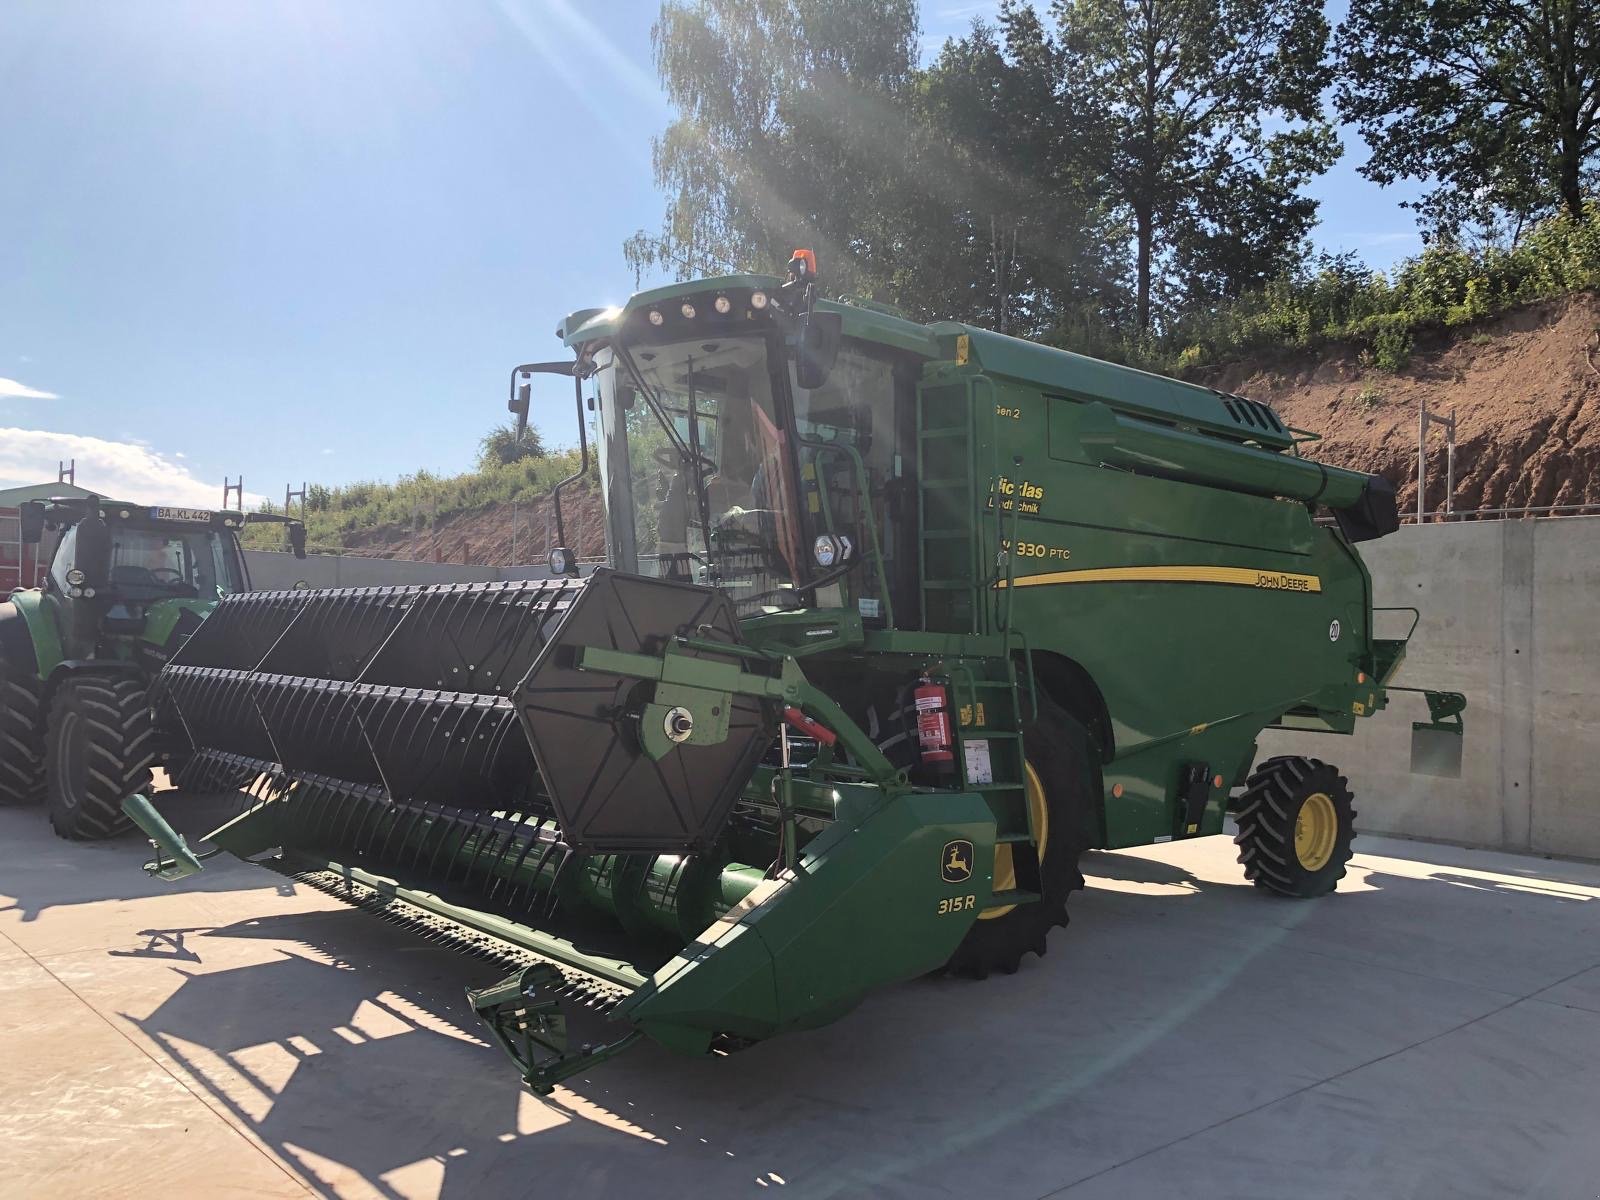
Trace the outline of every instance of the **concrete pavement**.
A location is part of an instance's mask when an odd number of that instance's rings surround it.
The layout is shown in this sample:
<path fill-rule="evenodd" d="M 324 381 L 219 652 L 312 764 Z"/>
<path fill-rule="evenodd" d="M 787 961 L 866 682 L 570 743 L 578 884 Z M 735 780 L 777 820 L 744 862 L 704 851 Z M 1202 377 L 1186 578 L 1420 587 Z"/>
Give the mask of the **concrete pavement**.
<path fill-rule="evenodd" d="M 878 994 L 838 1024 L 720 1059 L 682 1059 L 647 1044 L 605 1064 L 544 1103 L 521 1092 L 507 1063 L 480 1039 L 461 992 L 494 974 L 271 874 L 221 857 L 184 885 L 159 885 L 141 876 L 142 841 L 74 846 L 52 838 L 38 810 L 0 810 L 0 1173 L 7 1197 L 238 1196 L 749 1196 L 781 1189 L 798 1196 L 1121 1197 L 1600 1197 L 1600 867 L 1367 837 L 1340 895 L 1309 904 L 1272 899 L 1244 885 L 1224 838 L 1088 858 L 1089 891 L 1073 899 L 1073 925 L 1014 977 L 913 982 Z"/>

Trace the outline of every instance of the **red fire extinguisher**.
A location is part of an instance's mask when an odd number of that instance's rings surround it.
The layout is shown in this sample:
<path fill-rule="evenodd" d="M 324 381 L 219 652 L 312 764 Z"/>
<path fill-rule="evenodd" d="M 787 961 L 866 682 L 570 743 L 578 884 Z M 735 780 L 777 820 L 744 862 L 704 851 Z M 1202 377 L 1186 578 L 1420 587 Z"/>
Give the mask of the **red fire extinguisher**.
<path fill-rule="evenodd" d="M 917 725 L 922 765 L 942 774 L 954 771 L 953 739 L 947 689 L 924 675 L 913 694 L 917 717 Z"/>

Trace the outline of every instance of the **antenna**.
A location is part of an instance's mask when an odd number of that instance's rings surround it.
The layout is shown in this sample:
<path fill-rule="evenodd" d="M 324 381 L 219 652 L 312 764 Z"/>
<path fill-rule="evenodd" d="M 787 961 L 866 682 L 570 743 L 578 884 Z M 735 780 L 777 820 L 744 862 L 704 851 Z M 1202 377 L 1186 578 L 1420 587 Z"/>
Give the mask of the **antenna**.
<path fill-rule="evenodd" d="M 237 482 L 230 482 L 227 476 L 225 476 L 224 489 L 222 505 L 222 510 L 229 510 L 229 495 L 237 496 L 237 511 L 243 511 L 242 487 L 243 483 L 242 473 Z"/>

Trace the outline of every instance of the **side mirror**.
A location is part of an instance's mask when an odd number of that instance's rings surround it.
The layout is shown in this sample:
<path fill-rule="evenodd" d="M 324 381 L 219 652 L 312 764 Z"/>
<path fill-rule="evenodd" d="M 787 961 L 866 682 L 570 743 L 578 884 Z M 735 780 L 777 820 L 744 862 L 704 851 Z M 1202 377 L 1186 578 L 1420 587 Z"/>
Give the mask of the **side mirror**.
<path fill-rule="evenodd" d="M 522 364 L 514 368 L 511 374 L 508 410 L 516 415 L 516 431 L 519 442 L 525 432 L 528 421 L 531 397 L 531 381 L 534 374 L 552 374 L 573 376 L 576 362 L 572 361 L 551 362 Z"/>
<path fill-rule="evenodd" d="M 303 561 L 306 557 L 306 528 L 302 523 L 296 522 L 288 525 L 288 537 L 294 556 Z"/>
<path fill-rule="evenodd" d="M 84 574 L 84 588 L 104 588 L 109 581 L 112 547 L 109 528 L 99 516 L 97 503 L 91 501 L 88 515 L 77 523 L 73 567 Z"/>
<path fill-rule="evenodd" d="M 42 502 L 30 501 L 21 506 L 19 516 L 20 536 L 22 544 L 37 545 L 42 539 L 45 523 L 45 506 Z"/>
<path fill-rule="evenodd" d="M 516 416 L 516 438 L 520 442 L 525 433 L 529 418 L 531 395 L 531 383 L 525 382 L 514 387 L 508 407 Z"/>
<path fill-rule="evenodd" d="M 796 380 L 799 387 L 808 390 L 819 388 L 824 385 L 836 362 L 842 338 L 842 316 L 837 313 L 825 313 L 812 311 L 799 319 L 800 334 L 797 351 Z"/>

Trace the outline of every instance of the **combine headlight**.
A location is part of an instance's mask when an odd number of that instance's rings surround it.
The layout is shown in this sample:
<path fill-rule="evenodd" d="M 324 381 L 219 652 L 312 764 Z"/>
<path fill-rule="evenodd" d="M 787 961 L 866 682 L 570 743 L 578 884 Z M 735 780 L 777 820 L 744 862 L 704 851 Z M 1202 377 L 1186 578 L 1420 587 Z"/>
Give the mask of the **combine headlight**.
<path fill-rule="evenodd" d="M 732 306 L 731 301 L 727 295 L 719 295 L 714 300 L 713 307 L 718 314 L 725 315 L 731 311 Z"/>
<path fill-rule="evenodd" d="M 65 577 L 68 584 L 74 587 L 80 587 L 84 585 L 86 581 L 86 575 L 82 570 L 75 567 L 67 571 Z"/>
<path fill-rule="evenodd" d="M 753 292 L 750 297 L 750 303 L 752 308 L 758 311 L 763 310 L 767 307 L 769 298 L 766 292 L 757 290 Z"/>
<path fill-rule="evenodd" d="M 686 301 L 681 305 L 680 310 L 683 317 L 691 320 L 695 318 L 698 313 L 694 304 Z"/>
<path fill-rule="evenodd" d="M 664 315 L 660 310 L 653 309 L 648 311 L 647 318 L 651 325 L 658 327 L 664 324 Z"/>
<path fill-rule="evenodd" d="M 571 551 L 564 547 L 555 547 L 550 550 L 547 559 L 549 569 L 554 576 L 562 576 L 570 573 L 573 566 Z"/>

